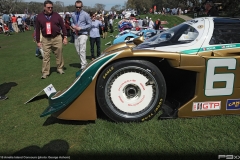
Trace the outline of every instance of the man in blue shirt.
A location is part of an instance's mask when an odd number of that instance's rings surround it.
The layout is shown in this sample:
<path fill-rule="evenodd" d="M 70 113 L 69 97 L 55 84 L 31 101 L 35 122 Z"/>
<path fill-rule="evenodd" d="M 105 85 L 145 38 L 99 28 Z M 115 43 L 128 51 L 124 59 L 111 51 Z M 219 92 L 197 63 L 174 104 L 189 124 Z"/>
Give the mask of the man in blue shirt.
<path fill-rule="evenodd" d="M 88 37 L 88 33 L 92 22 L 90 17 L 88 13 L 82 10 L 83 5 L 82 1 L 77 0 L 75 3 L 76 10 L 77 11 L 72 14 L 72 22 L 73 20 L 72 26 L 75 31 L 75 47 L 78 54 L 80 58 L 81 62 L 81 69 L 83 69 L 85 68 L 87 64 L 86 55 L 86 44 Z"/>
<path fill-rule="evenodd" d="M 101 21 L 100 21 L 96 19 L 96 15 L 94 13 L 90 13 L 90 15 L 92 19 L 92 23 L 90 33 L 90 38 L 91 54 L 92 60 L 96 59 L 95 58 L 94 51 L 94 45 L 96 42 L 97 48 L 97 57 L 101 56 L 100 55 L 101 50 L 100 47 L 101 45 L 100 38 L 101 40 L 100 35 L 99 28 L 100 30 L 102 26 L 103 26 Z"/>
<path fill-rule="evenodd" d="M 9 27 L 7 28 L 10 28 L 10 18 L 8 14 L 7 13 L 6 11 L 4 15 L 3 13 L 2 19 L 4 24 L 5 24 Z"/>

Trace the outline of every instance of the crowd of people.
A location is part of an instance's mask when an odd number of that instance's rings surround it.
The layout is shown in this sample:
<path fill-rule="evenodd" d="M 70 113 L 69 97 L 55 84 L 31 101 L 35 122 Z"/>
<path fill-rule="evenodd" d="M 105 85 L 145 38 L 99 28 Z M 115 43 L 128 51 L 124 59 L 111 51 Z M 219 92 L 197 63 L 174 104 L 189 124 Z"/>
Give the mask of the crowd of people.
<path fill-rule="evenodd" d="M 6 12 L 1 16 L 0 17 L 0 33 L 4 33 L 6 36 L 10 36 L 11 34 L 9 33 L 14 32 L 18 33 L 20 32 L 24 32 L 32 29 L 31 25 L 32 26 L 34 27 L 36 14 L 31 15 L 27 14 L 23 16 L 17 16 L 14 14 L 7 14 L 7 12 Z"/>
<path fill-rule="evenodd" d="M 42 74 L 41 78 L 44 79 L 48 77 L 50 73 L 50 55 L 52 52 L 56 55 L 57 71 L 58 73 L 63 74 L 64 61 L 62 51 L 62 44 L 66 45 L 68 42 L 67 38 L 71 36 L 70 43 L 74 43 L 76 51 L 79 57 L 82 71 L 86 67 L 87 63 L 86 56 L 86 45 L 89 36 L 90 42 L 90 46 L 91 56 L 92 60 L 99 56 L 101 51 L 101 38 L 106 38 L 108 32 L 114 32 L 113 27 L 113 22 L 114 18 L 117 18 L 115 12 L 104 13 L 104 11 L 99 11 L 95 13 L 88 13 L 83 10 L 83 2 L 79 0 L 75 2 L 76 11 L 72 13 L 66 12 L 62 16 L 56 12 L 53 11 L 53 2 L 49 1 L 44 1 L 44 11 L 36 15 L 28 15 L 23 17 L 19 16 L 4 14 L 0 19 L 0 24 L 2 27 L 2 32 L 4 32 L 6 36 L 11 34 L 9 32 L 23 32 L 27 30 L 31 30 L 31 24 L 35 30 L 33 36 L 37 46 L 36 51 L 36 56 L 41 55 L 43 59 L 42 66 Z M 162 23 L 160 19 L 158 19 L 154 22 L 151 18 L 146 17 L 142 19 L 141 17 L 136 18 L 133 14 L 129 19 L 124 18 L 124 12 L 121 17 L 122 19 L 119 23 L 125 22 L 129 22 L 133 25 L 138 25 L 134 28 L 141 27 L 146 27 L 158 30 L 162 28 Z M 207 16 L 213 16 L 217 15 L 217 13 L 212 6 L 211 1 L 206 1 L 205 5 L 207 12 L 208 10 Z M 94 54 L 94 48 L 96 44 L 97 50 L 97 55 Z M 178 8 L 176 13 L 181 14 L 180 8 Z M 168 11 L 163 8 L 163 14 Z"/>

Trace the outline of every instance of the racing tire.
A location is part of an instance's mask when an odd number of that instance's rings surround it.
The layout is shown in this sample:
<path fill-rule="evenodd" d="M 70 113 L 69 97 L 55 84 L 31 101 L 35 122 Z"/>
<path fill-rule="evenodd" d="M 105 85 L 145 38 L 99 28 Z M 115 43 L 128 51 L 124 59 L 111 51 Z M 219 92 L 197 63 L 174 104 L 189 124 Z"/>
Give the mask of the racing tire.
<path fill-rule="evenodd" d="M 101 72 L 97 81 L 96 94 L 97 100 L 100 107 L 105 114 L 112 120 L 118 122 L 140 122 L 152 119 L 156 115 L 160 109 L 165 100 L 166 94 L 166 85 L 165 80 L 161 72 L 155 65 L 148 61 L 142 60 L 124 60 L 122 61 L 115 62 L 109 65 Z"/>

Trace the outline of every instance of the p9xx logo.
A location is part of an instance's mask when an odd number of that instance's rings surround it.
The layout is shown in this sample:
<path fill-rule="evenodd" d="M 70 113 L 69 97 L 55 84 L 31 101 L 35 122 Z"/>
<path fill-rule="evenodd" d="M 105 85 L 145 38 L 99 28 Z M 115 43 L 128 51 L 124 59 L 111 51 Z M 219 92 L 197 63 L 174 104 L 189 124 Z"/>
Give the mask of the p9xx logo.
<path fill-rule="evenodd" d="M 225 59 L 220 58 L 216 59 L 210 59 L 207 61 L 206 70 L 205 90 L 205 95 L 208 96 L 224 96 L 231 95 L 233 92 L 234 86 L 235 74 L 233 73 L 217 73 L 215 72 L 216 68 L 227 68 L 227 70 L 235 70 L 236 68 L 237 60 L 234 58 L 227 58 Z M 223 82 L 226 84 L 225 87 L 221 88 L 214 88 L 214 83 L 216 83 L 217 82 Z"/>

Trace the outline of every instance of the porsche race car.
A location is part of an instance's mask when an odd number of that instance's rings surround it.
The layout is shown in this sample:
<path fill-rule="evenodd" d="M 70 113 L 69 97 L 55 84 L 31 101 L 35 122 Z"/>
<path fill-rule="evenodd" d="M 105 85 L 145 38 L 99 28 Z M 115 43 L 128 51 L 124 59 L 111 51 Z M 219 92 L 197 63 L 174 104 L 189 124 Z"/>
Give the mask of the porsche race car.
<path fill-rule="evenodd" d="M 146 39 L 147 39 L 157 34 L 157 31 L 153 29 L 144 29 L 140 31 L 137 31 L 125 30 L 121 32 L 117 35 L 113 41 L 113 44 L 115 44 L 123 42 L 132 42 L 133 40 L 134 39 L 140 36 L 143 36 L 145 40 Z"/>
<path fill-rule="evenodd" d="M 62 91 L 52 94 L 49 98 L 49 105 L 41 116 L 51 115 L 60 119 L 71 120 L 96 120 L 97 116 L 97 109 L 101 109 L 111 120 L 118 122 L 140 122 L 152 119 L 161 109 L 160 119 L 198 117 L 240 113 L 240 50 L 240 19 L 203 17 L 184 22 L 144 41 L 142 36 L 135 39 L 131 45 L 124 42 L 111 46 L 104 50 L 100 57 L 90 63 L 80 74 L 69 87 Z"/>

